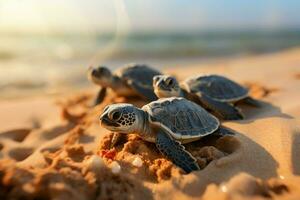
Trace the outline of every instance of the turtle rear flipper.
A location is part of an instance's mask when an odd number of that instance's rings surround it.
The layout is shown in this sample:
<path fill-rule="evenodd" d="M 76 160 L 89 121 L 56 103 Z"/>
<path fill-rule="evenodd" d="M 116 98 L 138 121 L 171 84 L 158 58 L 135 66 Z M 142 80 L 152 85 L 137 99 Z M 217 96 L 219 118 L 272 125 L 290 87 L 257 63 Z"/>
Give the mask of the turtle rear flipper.
<path fill-rule="evenodd" d="M 132 80 L 128 80 L 127 82 L 129 86 L 130 86 L 139 94 L 140 94 L 145 97 L 150 101 L 158 100 L 157 99 L 157 98 L 154 92 L 152 87 L 148 86 L 145 85 L 145 86 L 138 83 Z"/>
<path fill-rule="evenodd" d="M 241 100 L 242 102 L 254 107 L 261 107 L 261 105 L 259 101 L 254 99 L 251 97 L 247 97 Z"/>
<path fill-rule="evenodd" d="M 200 102 L 206 107 L 211 110 L 219 117 L 225 120 L 240 120 L 244 118 L 240 111 L 236 108 L 228 103 L 224 102 L 217 101 L 201 93 L 196 93 L 196 94 L 199 98 Z"/>
<path fill-rule="evenodd" d="M 95 106 L 103 102 L 104 99 L 106 95 L 106 89 L 107 91 L 106 87 L 101 87 L 99 91 L 95 100 L 94 105 Z"/>
<path fill-rule="evenodd" d="M 158 134 L 157 132 L 156 145 L 157 147 L 163 155 L 164 155 L 169 159 L 176 165 L 181 168 L 187 173 L 189 173 L 196 170 L 200 170 L 200 169 L 194 157 L 188 152 L 185 149 L 178 141 L 176 141 L 169 136 L 168 133 L 164 132 L 163 130 L 159 130 Z"/>
<path fill-rule="evenodd" d="M 213 135 L 220 136 L 227 136 L 225 135 L 233 136 L 236 134 L 227 128 L 220 126 L 218 130 L 213 133 Z"/>

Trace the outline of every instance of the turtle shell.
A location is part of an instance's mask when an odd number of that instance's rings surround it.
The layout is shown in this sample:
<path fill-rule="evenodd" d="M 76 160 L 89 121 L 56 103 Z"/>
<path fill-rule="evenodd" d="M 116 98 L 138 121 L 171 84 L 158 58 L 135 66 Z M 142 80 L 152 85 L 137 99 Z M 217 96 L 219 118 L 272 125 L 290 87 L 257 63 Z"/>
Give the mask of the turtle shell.
<path fill-rule="evenodd" d="M 185 88 L 188 92 L 194 93 L 201 92 L 213 99 L 216 100 L 226 102 L 231 102 L 240 100 L 248 96 L 248 90 L 237 83 L 225 77 L 217 75 L 210 75 L 206 76 L 199 76 L 187 79 L 183 84 Z"/>
<path fill-rule="evenodd" d="M 220 124 L 219 120 L 210 114 L 200 106 L 192 102 L 185 99 L 185 98 L 172 97 L 170 98 L 163 98 L 145 105 L 142 109 L 148 113 L 150 122 L 166 129 L 174 138 L 179 139 L 189 139 L 201 137 L 212 133 L 219 128 Z"/>
<path fill-rule="evenodd" d="M 162 74 L 158 71 L 146 65 L 140 64 L 130 64 L 116 71 L 116 75 L 117 75 L 124 80 L 128 80 L 133 81 L 138 84 L 142 86 L 148 87 L 152 88 L 153 77 L 156 75 L 160 75 Z"/>
<path fill-rule="evenodd" d="M 153 77 L 156 75 L 160 75 L 162 74 L 158 71 L 154 69 L 147 66 L 147 65 L 132 64 L 124 67 L 117 71 L 116 74 L 118 76 L 129 86 L 137 92 L 137 93 L 151 101 L 156 100 L 157 98 L 154 92 L 153 85 Z"/>

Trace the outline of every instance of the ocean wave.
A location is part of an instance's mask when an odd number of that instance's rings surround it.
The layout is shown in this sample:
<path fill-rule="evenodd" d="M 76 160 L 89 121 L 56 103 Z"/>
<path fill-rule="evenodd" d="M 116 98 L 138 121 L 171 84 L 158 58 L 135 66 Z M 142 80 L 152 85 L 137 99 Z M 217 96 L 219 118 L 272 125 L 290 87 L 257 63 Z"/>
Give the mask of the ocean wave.
<path fill-rule="evenodd" d="M 178 33 L 157 33 L 149 34 L 140 33 L 130 34 L 121 40 L 116 41 L 113 35 L 108 34 L 63 36 L 59 35 L 49 36 L 30 35 L 24 36 L 8 36 L 0 38 L 0 59 L 4 60 L 18 58 L 35 58 L 33 59 L 43 58 L 67 60 L 76 58 L 87 59 L 95 54 L 101 54 L 107 50 L 108 46 L 113 43 L 115 45 L 113 50 L 109 56 L 115 59 L 122 58 L 149 57 L 166 58 L 182 56 L 183 57 L 188 56 L 192 57 L 195 56 L 204 57 L 219 56 L 249 53 L 253 54 L 280 50 L 300 45 L 300 31 L 279 31 L 261 32 L 257 31 L 233 32 L 220 32 L 211 32 L 194 34 Z"/>
<path fill-rule="evenodd" d="M 109 34 L 93 35 L 73 35 L 69 36 L 59 35 L 42 36 L 40 35 L 5 35 L 0 37 L 0 82 L 1 96 L 8 94 L 17 96 L 24 91 L 37 91 L 43 93 L 43 91 L 56 91 L 63 87 L 80 87 L 88 84 L 86 77 L 86 68 L 91 64 L 95 65 L 102 64 L 107 65 L 113 69 L 121 65 L 131 62 L 141 62 L 160 67 L 163 66 L 171 66 L 175 63 L 189 63 L 193 60 L 201 61 L 210 58 L 233 56 L 237 56 L 247 54 L 257 54 L 276 51 L 293 47 L 300 46 L 300 31 L 251 32 L 216 32 L 193 34 L 180 33 L 175 34 L 161 33 L 145 34 L 139 33 L 129 35 L 122 40 L 115 40 L 113 36 Z"/>

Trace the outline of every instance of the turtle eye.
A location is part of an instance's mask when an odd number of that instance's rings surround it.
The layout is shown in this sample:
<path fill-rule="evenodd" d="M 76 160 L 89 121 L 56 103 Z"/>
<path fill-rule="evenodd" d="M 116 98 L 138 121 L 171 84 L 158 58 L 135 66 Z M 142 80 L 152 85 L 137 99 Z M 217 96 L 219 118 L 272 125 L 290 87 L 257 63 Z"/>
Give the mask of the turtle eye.
<path fill-rule="evenodd" d="M 169 86 L 172 86 L 174 84 L 174 80 L 171 78 L 170 78 L 166 80 L 166 84 Z"/>
<path fill-rule="evenodd" d="M 91 69 L 91 75 L 93 76 L 97 76 L 97 70 L 95 69 Z"/>
<path fill-rule="evenodd" d="M 121 112 L 117 111 L 111 114 L 111 119 L 115 121 L 119 119 L 120 119 L 121 115 Z"/>
<path fill-rule="evenodd" d="M 103 111 L 104 112 L 108 110 L 109 106 L 106 106 Z"/>

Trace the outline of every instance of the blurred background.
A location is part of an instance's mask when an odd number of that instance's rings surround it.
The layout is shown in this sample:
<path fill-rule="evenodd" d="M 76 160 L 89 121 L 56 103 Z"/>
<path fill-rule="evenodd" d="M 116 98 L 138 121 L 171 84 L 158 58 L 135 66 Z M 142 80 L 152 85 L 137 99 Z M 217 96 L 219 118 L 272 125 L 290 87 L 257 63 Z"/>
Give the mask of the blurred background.
<path fill-rule="evenodd" d="M 53 94 L 62 93 L 72 88 L 83 88 L 91 85 L 86 78 L 86 71 L 89 66 L 105 65 L 113 69 L 122 66 L 127 63 L 146 63 L 157 68 L 172 67 L 184 67 L 190 64 L 202 62 L 210 62 L 211 60 L 270 53 L 300 46 L 300 0 L 253 0 L 249 1 L 237 0 L 201 0 L 197 1 L 187 0 L 141 0 L 137 1 L 121 0 L 0 0 L 0 98 L 9 98 L 40 94 Z"/>

